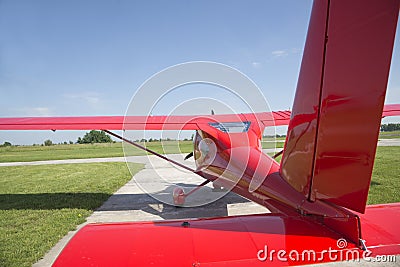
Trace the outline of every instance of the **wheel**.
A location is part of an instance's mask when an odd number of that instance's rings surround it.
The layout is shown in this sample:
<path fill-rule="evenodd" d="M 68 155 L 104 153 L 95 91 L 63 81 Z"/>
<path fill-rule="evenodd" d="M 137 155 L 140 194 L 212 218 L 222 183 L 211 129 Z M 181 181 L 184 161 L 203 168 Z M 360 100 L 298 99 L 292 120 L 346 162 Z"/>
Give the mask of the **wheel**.
<path fill-rule="evenodd" d="M 175 187 L 173 191 L 173 197 L 174 205 L 180 206 L 184 204 L 185 202 L 185 195 L 184 190 L 180 187 Z"/>

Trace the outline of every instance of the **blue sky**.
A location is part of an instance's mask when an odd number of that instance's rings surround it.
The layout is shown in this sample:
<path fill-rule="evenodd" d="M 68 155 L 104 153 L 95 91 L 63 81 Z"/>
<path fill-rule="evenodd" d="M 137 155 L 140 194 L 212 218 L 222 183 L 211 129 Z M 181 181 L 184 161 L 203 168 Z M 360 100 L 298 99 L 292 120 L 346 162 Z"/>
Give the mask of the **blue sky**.
<path fill-rule="evenodd" d="M 292 104 L 312 4 L 311 0 L 250 1 L 34 1 L 12 1 L 2 0 L 0 4 L 0 89 L 0 117 L 24 116 L 123 115 L 131 98 L 139 86 L 154 73 L 173 65 L 190 61 L 215 61 L 234 67 L 249 76 L 261 89 L 273 110 L 289 109 Z M 51 133 L 47 132 L 6 132 L 0 132 L 0 143 L 7 141 L 18 144 L 40 143 L 49 138 L 56 142 L 75 140 L 82 132 Z M 386 103 L 400 103 L 400 74 L 400 58 L 399 45 L 396 41 Z"/>

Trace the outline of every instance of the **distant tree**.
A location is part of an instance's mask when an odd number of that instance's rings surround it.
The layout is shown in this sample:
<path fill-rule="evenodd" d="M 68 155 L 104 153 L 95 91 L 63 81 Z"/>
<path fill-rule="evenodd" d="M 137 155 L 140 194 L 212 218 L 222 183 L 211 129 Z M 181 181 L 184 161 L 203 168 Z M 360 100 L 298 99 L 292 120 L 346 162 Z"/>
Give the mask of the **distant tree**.
<path fill-rule="evenodd" d="M 3 145 L 4 147 L 11 146 L 13 145 L 11 143 L 6 141 L 6 143 L 5 141 Z"/>
<path fill-rule="evenodd" d="M 74 142 L 73 141 L 69 141 L 69 144 L 73 144 Z"/>
<path fill-rule="evenodd" d="M 111 143 L 112 141 L 111 137 L 104 132 L 105 131 L 100 131 L 92 130 L 84 135 L 83 139 L 79 137 L 77 141 L 78 144 L 97 143 Z"/>
<path fill-rule="evenodd" d="M 382 124 L 381 126 L 381 130 L 382 132 L 399 131 L 400 129 L 400 125 L 399 123 L 395 124 L 394 123 L 390 123 L 388 124 Z"/>
<path fill-rule="evenodd" d="M 52 146 L 53 145 L 52 141 L 48 139 L 49 140 L 45 140 L 44 143 L 45 146 Z"/>

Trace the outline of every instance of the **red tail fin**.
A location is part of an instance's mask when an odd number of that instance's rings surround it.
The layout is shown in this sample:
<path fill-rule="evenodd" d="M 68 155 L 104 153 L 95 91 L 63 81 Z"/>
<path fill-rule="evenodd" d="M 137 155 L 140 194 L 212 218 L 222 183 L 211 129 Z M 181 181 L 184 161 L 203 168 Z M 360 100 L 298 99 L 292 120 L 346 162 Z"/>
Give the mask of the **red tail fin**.
<path fill-rule="evenodd" d="M 281 175 L 298 191 L 303 193 L 311 202 L 320 199 L 360 212 L 364 212 L 367 198 L 375 154 L 391 59 L 400 1 L 396 0 L 356 0 L 350 1 L 332 0 L 314 1 L 298 84 L 281 167 Z"/>

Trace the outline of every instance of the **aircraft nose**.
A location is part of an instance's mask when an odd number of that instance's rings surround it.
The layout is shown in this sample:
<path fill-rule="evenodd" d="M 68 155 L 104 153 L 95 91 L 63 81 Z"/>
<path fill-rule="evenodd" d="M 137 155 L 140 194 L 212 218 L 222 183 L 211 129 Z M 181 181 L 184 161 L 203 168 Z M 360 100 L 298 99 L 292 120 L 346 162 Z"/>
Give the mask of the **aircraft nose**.
<path fill-rule="evenodd" d="M 195 161 L 198 161 L 199 165 L 205 165 L 207 166 L 211 164 L 214 160 L 216 155 L 217 149 L 215 142 L 212 139 L 208 138 L 204 138 L 199 141 L 198 145 L 198 149 L 200 153 L 200 157 Z"/>
<path fill-rule="evenodd" d="M 203 138 L 198 141 L 197 148 L 197 154 L 195 150 L 195 152 L 196 158 L 195 156 L 196 164 L 197 166 L 206 167 L 211 164 L 214 160 L 217 153 L 217 147 L 214 141 L 210 138 Z"/>

